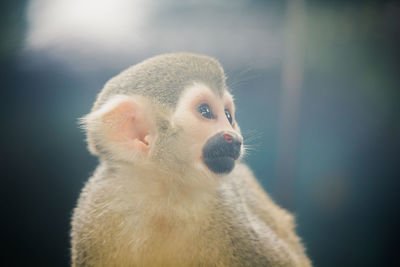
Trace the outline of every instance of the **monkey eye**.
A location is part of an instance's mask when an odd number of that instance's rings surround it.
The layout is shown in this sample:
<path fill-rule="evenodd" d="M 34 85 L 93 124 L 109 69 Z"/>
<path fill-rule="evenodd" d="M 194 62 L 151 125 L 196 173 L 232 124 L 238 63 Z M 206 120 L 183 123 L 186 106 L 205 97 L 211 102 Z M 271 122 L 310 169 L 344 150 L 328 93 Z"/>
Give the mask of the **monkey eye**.
<path fill-rule="evenodd" d="M 198 108 L 198 112 L 204 117 L 208 119 L 210 119 L 214 118 L 214 115 L 212 113 L 210 108 L 208 104 L 202 103 L 204 104 L 201 104 Z"/>
<path fill-rule="evenodd" d="M 225 109 L 225 114 L 230 124 L 232 125 L 233 121 L 230 111 L 227 109 Z"/>

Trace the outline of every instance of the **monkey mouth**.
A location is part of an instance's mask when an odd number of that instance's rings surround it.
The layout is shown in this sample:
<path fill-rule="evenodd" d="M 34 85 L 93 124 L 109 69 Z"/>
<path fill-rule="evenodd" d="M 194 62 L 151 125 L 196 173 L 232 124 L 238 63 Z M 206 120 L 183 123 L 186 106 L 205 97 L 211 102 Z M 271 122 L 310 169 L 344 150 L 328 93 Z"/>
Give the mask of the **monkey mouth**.
<path fill-rule="evenodd" d="M 204 157 L 203 160 L 205 164 L 209 169 L 215 173 L 220 174 L 228 173 L 231 172 L 234 167 L 235 163 L 235 158 L 231 156 L 221 156 L 219 157 Z"/>

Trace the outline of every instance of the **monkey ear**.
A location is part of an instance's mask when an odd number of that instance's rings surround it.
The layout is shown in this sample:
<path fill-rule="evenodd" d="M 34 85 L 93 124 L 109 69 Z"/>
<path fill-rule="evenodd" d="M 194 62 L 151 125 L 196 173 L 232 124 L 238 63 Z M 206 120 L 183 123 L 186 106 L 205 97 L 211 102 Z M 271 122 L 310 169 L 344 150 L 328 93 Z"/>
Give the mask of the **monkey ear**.
<path fill-rule="evenodd" d="M 87 130 L 89 146 L 90 150 L 95 154 L 100 155 L 99 150 L 112 153 L 114 157 L 127 157 L 138 154 L 147 154 L 149 151 L 154 139 L 154 128 L 151 119 L 150 109 L 148 103 L 145 98 L 138 96 L 118 96 L 109 101 L 98 110 L 90 114 L 83 119 L 84 125 Z"/>

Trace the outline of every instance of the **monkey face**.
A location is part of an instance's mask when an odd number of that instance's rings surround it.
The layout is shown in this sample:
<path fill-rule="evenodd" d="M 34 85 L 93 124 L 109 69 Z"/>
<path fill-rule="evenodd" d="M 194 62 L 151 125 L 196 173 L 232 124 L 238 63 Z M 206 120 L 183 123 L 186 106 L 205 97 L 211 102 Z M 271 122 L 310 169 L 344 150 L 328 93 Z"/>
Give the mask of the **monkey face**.
<path fill-rule="evenodd" d="M 117 96 L 113 98 L 97 111 L 91 113 L 84 118 L 85 127 L 91 134 L 87 136 L 91 144 L 97 145 L 96 150 L 106 157 L 115 160 L 133 163 L 137 166 L 141 166 L 145 163 L 156 163 L 158 168 L 165 168 L 171 170 L 183 170 L 190 166 L 197 169 L 210 171 L 215 174 L 227 174 L 234 168 L 236 160 L 240 157 L 242 150 L 242 139 L 239 127 L 235 120 L 233 99 L 229 91 L 216 92 L 202 84 L 196 84 L 184 90 L 174 111 L 152 102 L 146 98 L 138 95 L 124 96 Z"/>
<path fill-rule="evenodd" d="M 222 96 L 218 96 L 206 86 L 201 84 L 196 84 L 184 92 L 178 104 L 173 121 L 181 126 L 184 130 L 184 139 L 185 147 L 190 149 L 193 161 L 201 168 L 206 168 L 216 174 L 220 174 L 229 173 L 234 168 L 235 162 L 240 156 L 242 151 L 242 138 L 239 127 L 235 120 L 233 99 L 230 93 L 226 91 Z"/>

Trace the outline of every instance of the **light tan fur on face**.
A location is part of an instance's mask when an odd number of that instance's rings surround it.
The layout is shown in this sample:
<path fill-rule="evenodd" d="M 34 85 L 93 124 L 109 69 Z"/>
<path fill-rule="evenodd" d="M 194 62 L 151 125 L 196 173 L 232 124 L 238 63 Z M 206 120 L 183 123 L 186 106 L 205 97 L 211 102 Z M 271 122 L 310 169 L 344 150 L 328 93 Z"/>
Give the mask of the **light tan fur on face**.
<path fill-rule="evenodd" d="M 189 149 L 191 149 L 193 157 L 192 161 L 197 163 L 202 164 L 201 159 L 202 149 L 209 138 L 220 132 L 234 132 L 241 138 L 240 130 L 237 123 L 235 121 L 233 98 L 229 92 L 225 91 L 222 97 L 217 95 L 204 84 L 197 83 L 185 89 L 177 105 L 176 110 L 171 120 L 173 124 L 178 125 L 183 129 L 185 138 L 182 145 Z M 216 118 L 212 119 L 208 119 L 201 116 L 197 109 L 202 103 L 207 103 L 211 109 Z M 230 110 L 233 118 L 233 126 L 229 123 L 224 112 L 226 108 Z"/>
<path fill-rule="evenodd" d="M 91 152 L 99 157 L 100 164 L 83 189 L 73 214 L 71 236 L 72 266 L 237 266 L 312 266 L 296 233 L 293 216 L 277 206 L 259 185 L 249 168 L 238 160 L 234 169 L 228 174 L 214 174 L 202 163 L 201 154 L 204 145 L 210 137 L 222 132 L 235 134 L 241 137 L 239 127 L 235 119 L 235 108 L 232 95 L 226 90 L 223 70 L 215 59 L 194 54 L 178 53 L 155 57 L 130 68 L 108 82 L 100 94 L 91 112 L 82 119 Z M 216 118 L 208 119 L 201 116 L 196 108 L 205 101 L 210 106 Z M 229 123 L 224 112 L 228 108 L 233 116 L 233 125 Z"/>

